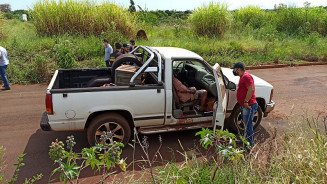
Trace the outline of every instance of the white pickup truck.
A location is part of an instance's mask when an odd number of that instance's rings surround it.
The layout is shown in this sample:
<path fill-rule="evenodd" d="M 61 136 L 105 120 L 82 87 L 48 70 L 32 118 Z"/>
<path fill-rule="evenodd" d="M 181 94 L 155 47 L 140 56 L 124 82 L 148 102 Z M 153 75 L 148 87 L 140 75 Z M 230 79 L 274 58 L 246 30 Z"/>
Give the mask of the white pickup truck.
<path fill-rule="evenodd" d="M 47 89 L 46 96 L 46 111 L 43 115 L 40 124 L 41 128 L 46 131 L 86 131 L 89 144 L 93 145 L 99 142 L 101 135 L 107 134 L 110 139 L 126 143 L 128 142 L 135 127 L 139 133 L 147 134 L 203 128 L 210 127 L 223 129 L 224 126 L 237 132 L 244 129 L 240 120 L 240 109 L 236 99 L 236 90 L 239 78 L 233 75 L 231 69 L 220 67 L 217 63 L 212 67 L 200 56 L 193 52 L 181 48 L 165 47 L 153 47 L 139 46 L 130 53 L 120 56 L 116 60 L 111 68 L 58 70 L 55 73 Z M 274 109 L 275 104 L 272 100 L 273 88 L 269 83 L 253 75 L 256 89 L 256 95 L 259 106 L 253 122 L 255 129 L 260 123 L 262 118 Z M 173 76 L 180 80 L 186 87 L 194 87 L 198 90 L 205 89 L 207 93 L 206 109 L 201 111 L 195 100 L 187 103 L 180 103 L 172 83 Z"/>

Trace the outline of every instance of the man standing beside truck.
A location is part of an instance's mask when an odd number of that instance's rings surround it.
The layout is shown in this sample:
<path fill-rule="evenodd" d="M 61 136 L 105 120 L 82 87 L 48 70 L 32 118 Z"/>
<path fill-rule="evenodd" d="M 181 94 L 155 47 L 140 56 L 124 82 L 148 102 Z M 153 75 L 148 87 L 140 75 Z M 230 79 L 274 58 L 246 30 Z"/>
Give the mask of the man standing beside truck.
<path fill-rule="evenodd" d="M 9 64 L 9 60 L 7 54 L 7 50 L 1 46 L 0 47 L 0 75 L 4 84 L 4 89 L 6 90 L 10 90 L 10 86 L 8 80 L 6 76 L 6 71 L 7 67 Z"/>
<path fill-rule="evenodd" d="M 258 104 L 256 100 L 255 91 L 254 81 L 252 76 L 247 72 L 245 72 L 245 68 L 243 63 L 241 62 L 237 62 L 239 63 L 234 64 L 234 66 L 230 68 L 233 69 L 233 74 L 236 76 L 240 76 L 240 78 L 237 91 L 237 100 L 238 102 L 241 106 L 241 112 L 243 123 L 244 126 L 246 131 L 244 133 L 246 140 L 250 143 L 251 147 L 254 145 L 254 140 L 253 121 L 254 115 L 258 108 Z"/>
<path fill-rule="evenodd" d="M 110 63 L 109 65 L 110 60 L 110 56 L 113 52 L 113 50 L 107 39 L 105 39 L 103 40 L 103 44 L 105 47 L 105 58 L 106 66 L 109 67 L 110 67 Z"/>

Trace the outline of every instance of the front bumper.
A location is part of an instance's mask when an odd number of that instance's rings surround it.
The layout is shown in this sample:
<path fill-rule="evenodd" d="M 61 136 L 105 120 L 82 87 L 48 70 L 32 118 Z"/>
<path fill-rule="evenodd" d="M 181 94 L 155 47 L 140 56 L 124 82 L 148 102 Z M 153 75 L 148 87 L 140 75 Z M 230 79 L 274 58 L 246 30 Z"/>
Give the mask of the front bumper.
<path fill-rule="evenodd" d="M 275 106 L 275 102 L 273 101 L 272 101 L 266 105 L 266 109 L 264 113 L 264 117 L 267 117 L 268 116 L 268 112 L 269 113 L 273 110 Z"/>
<path fill-rule="evenodd" d="M 50 126 L 48 117 L 46 112 L 44 112 L 40 121 L 40 126 L 43 131 L 51 131 L 51 126 Z"/>

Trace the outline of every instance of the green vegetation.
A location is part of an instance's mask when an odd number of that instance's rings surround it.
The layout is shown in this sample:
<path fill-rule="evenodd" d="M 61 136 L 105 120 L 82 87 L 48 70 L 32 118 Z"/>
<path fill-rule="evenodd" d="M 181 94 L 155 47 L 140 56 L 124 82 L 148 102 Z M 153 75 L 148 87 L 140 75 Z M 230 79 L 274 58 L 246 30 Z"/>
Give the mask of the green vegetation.
<path fill-rule="evenodd" d="M 10 180 L 11 181 L 5 181 L 4 176 L 4 170 L 6 166 L 5 165 L 4 157 L 5 147 L 4 149 L 1 145 L 0 150 L 0 183 L 4 183 L 5 182 L 9 184 L 13 184 L 17 181 L 21 166 L 22 167 L 24 167 L 23 158 L 26 154 L 25 153 L 18 156 L 17 161 L 19 162 L 16 164 L 14 164 L 14 167 L 16 167 L 15 173 L 14 174 Z M 25 178 L 24 184 L 31 184 L 40 180 L 43 176 L 42 174 L 38 174 L 30 178 Z"/>
<path fill-rule="evenodd" d="M 259 7 L 255 7 L 250 6 L 243 8 L 234 11 L 233 18 L 234 18 L 233 23 L 237 25 L 237 24 L 241 24 L 243 26 L 247 26 L 247 25 L 253 28 L 260 28 L 264 26 L 267 22 L 269 19 L 268 20 L 268 15 L 263 9 L 262 11 Z"/>
<path fill-rule="evenodd" d="M 192 16 L 190 17 L 190 21 L 196 34 L 198 35 L 205 36 L 205 35 L 210 36 L 216 35 L 221 36 L 223 35 L 229 23 L 229 14 L 230 14 L 227 9 L 227 5 L 211 2 L 208 6 L 204 6 L 194 11 Z"/>
<path fill-rule="evenodd" d="M 15 19 L 22 20 L 22 14 L 26 14 L 29 21 L 31 18 L 31 16 L 30 16 L 28 11 L 26 10 L 14 10 L 16 11 L 8 12 L 4 13 L 4 17 L 7 19 Z"/>
<path fill-rule="evenodd" d="M 2 34 L 3 29 L 3 25 L 4 19 L 3 18 L 3 14 L 0 10 L 0 38 L 4 37 L 3 36 L 3 32 Z"/>
<path fill-rule="evenodd" d="M 244 153 L 241 148 L 244 146 L 235 146 L 235 135 L 225 131 L 219 131 L 214 135 L 211 130 L 203 130 L 197 133 L 201 138 L 199 144 L 205 147 L 205 152 L 199 153 L 198 147 L 191 150 L 185 150 L 181 144 L 182 151 L 178 152 L 184 157 L 183 161 L 178 163 L 162 160 L 160 160 L 161 145 L 148 145 L 146 135 L 141 143 L 137 138 L 137 145 L 140 145 L 142 149 L 147 149 L 151 146 L 159 146 L 158 150 L 149 154 L 146 150 L 142 160 L 135 160 L 131 163 L 127 165 L 127 171 L 136 163 L 146 168 L 143 173 L 134 174 L 134 166 L 131 172 L 123 173 L 124 178 L 111 178 L 111 183 L 156 183 L 160 184 L 183 183 L 194 183 L 198 184 L 207 183 L 285 183 L 326 183 L 327 177 L 327 132 L 326 117 L 318 119 L 302 118 L 296 119 L 289 116 L 290 129 L 280 134 L 275 130 L 270 133 L 270 138 L 263 143 L 258 144 L 252 149 L 250 153 Z M 155 167 L 145 163 L 149 163 L 154 162 L 148 158 L 152 158 L 160 165 Z M 160 144 L 162 140 L 159 138 Z"/>
<path fill-rule="evenodd" d="M 276 6 L 274 11 L 268 11 L 262 10 L 257 7 L 247 7 L 231 12 L 227 11 L 227 5 L 211 3 L 209 5 L 200 7 L 193 12 L 189 11 L 149 11 L 141 9 L 135 12 L 117 6 L 106 1 L 96 6 L 92 1 L 55 1 L 45 0 L 36 3 L 30 11 L 34 20 L 27 22 L 22 22 L 18 20 L 6 20 L 0 19 L 0 24 L 3 29 L 0 33 L 0 45 L 8 50 L 10 65 L 7 70 L 10 83 L 38 83 L 48 81 L 53 71 L 59 68 L 105 67 L 102 40 L 106 37 L 112 46 L 117 42 L 127 43 L 131 39 L 135 39 L 135 32 L 140 28 L 145 30 L 149 40 L 136 40 L 137 45 L 181 47 L 196 52 L 212 65 L 217 62 L 224 66 L 229 66 L 236 62 L 241 61 L 247 65 L 270 64 L 295 64 L 310 61 L 327 61 L 327 39 L 326 35 L 327 25 L 327 9 L 306 6 L 305 8 L 288 8 L 283 5 Z"/>
<path fill-rule="evenodd" d="M 93 1 L 58 0 L 59 2 L 52 0 L 43 0 L 33 5 L 31 12 L 33 18 L 37 33 L 41 35 L 57 35 L 66 33 L 70 33 L 86 35 L 100 35 L 104 32 L 117 32 L 122 34 L 127 37 L 135 34 L 135 25 L 131 15 L 128 11 L 108 1 L 104 1 L 102 4 L 98 5 Z"/>
<path fill-rule="evenodd" d="M 327 179 L 327 154 L 327 130 L 320 127 L 324 122 L 326 128 L 326 117 L 319 124 L 317 119 L 308 120 L 308 119 L 290 121 L 296 126 L 291 128 L 292 132 L 288 132 L 283 136 L 276 138 L 276 132 L 272 135 L 273 137 L 263 145 L 257 146 L 250 153 L 245 155 L 245 159 L 238 159 L 235 163 L 225 160 L 223 152 L 215 156 L 209 157 L 205 155 L 199 159 L 194 156 L 189 156 L 185 153 L 181 153 L 185 156 L 185 161 L 181 163 L 168 163 L 158 169 L 158 177 L 161 183 L 325 183 Z M 228 153 L 227 156 L 235 156 L 235 150 L 232 154 Z M 219 147 L 211 151 L 222 151 Z M 241 153 L 237 152 L 240 157 Z M 208 140 L 202 138 L 201 140 Z"/>
<path fill-rule="evenodd" d="M 192 15 L 190 11 L 183 12 L 169 11 L 154 11 L 150 12 L 146 10 L 130 13 L 114 4 L 105 2 L 97 6 L 90 1 L 56 1 L 44 0 L 34 5 L 31 14 L 35 20 L 28 22 L 22 22 L 18 20 L 2 20 L 3 14 L 0 10 L 0 45 L 7 48 L 10 62 L 7 72 L 10 82 L 24 84 L 46 82 L 50 78 L 53 71 L 59 68 L 72 68 L 105 67 L 102 42 L 103 38 L 107 38 L 112 46 L 119 41 L 124 43 L 131 39 L 135 38 L 135 31 L 140 27 L 145 28 L 149 41 L 137 40 L 137 45 L 181 47 L 196 52 L 212 65 L 217 62 L 224 66 L 229 66 L 236 62 L 241 61 L 248 65 L 279 63 L 293 64 L 309 61 L 327 61 L 327 9 L 313 7 L 297 8 L 280 5 L 272 11 L 264 11 L 257 7 L 246 7 L 229 13 L 225 5 L 212 3 L 195 10 Z M 145 153 L 148 165 L 151 169 L 151 178 L 160 183 L 299 183 L 327 183 L 327 140 L 326 117 L 321 123 L 316 119 L 291 120 L 291 124 L 297 125 L 288 133 L 278 138 L 274 132 L 272 138 L 265 143 L 254 148 L 251 153 L 245 154 L 234 145 L 217 144 L 217 138 L 213 138 L 213 133 L 207 130 L 198 133 L 202 138 L 202 144 L 212 148 L 206 153 L 211 153 L 198 158 L 194 155 L 183 154 L 185 161 L 181 163 L 167 163 L 163 161 L 163 165 L 152 169 L 149 153 L 147 151 L 148 145 L 143 145 L 138 141 Z M 50 155 L 56 163 L 64 162 L 56 172 L 62 174 L 61 179 L 65 181 L 76 179 L 81 171 L 74 162 L 76 155 L 86 165 L 91 165 L 97 162 L 94 167 L 107 167 L 104 179 L 109 176 L 109 169 L 119 161 L 118 156 L 109 162 L 104 160 L 112 158 L 97 151 L 108 147 L 85 148 L 82 155 L 63 150 L 63 143 L 55 142 L 52 146 Z M 0 146 L 0 183 L 3 179 L 3 155 L 4 149 Z M 231 140 L 235 139 L 234 135 L 220 131 L 219 136 L 226 136 Z M 92 157 L 89 161 L 83 156 L 101 154 L 101 158 Z M 23 154 L 18 159 L 17 168 L 22 167 Z M 39 179 L 42 175 L 38 175 L 27 181 L 31 183 Z M 117 148 L 116 156 L 121 154 Z"/>
<path fill-rule="evenodd" d="M 126 167 L 125 159 L 120 159 L 121 152 L 124 145 L 121 143 L 113 142 L 109 143 L 105 142 L 110 138 L 105 134 L 101 136 L 102 143 L 94 146 L 90 148 L 83 148 L 81 153 L 77 153 L 73 151 L 73 148 L 76 143 L 73 136 L 68 136 L 66 142 L 66 150 L 64 143 L 61 141 L 56 140 L 56 141 L 51 143 L 49 154 L 50 158 L 54 161 L 54 164 L 58 164 L 58 168 L 53 171 L 51 176 L 57 172 L 60 173 L 59 179 L 62 183 L 63 180 L 65 184 L 69 182 L 71 184 L 78 184 L 79 177 L 82 170 L 88 167 L 102 174 L 100 179 L 97 183 L 103 184 L 105 179 L 109 177 L 116 172 L 111 172 L 109 171 L 117 165 L 125 172 Z"/>

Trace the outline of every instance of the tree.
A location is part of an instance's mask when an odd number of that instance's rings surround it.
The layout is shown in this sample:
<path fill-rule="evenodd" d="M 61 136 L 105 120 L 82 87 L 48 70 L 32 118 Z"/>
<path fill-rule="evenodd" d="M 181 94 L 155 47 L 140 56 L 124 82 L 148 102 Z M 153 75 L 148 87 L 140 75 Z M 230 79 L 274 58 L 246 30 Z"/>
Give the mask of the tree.
<path fill-rule="evenodd" d="M 9 12 L 11 12 L 11 8 L 10 4 L 0 4 L 0 10 L 6 13 Z"/>
<path fill-rule="evenodd" d="M 130 0 L 129 12 L 130 11 L 132 13 L 136 11 L 135 4 L 133 0 Z"/>

